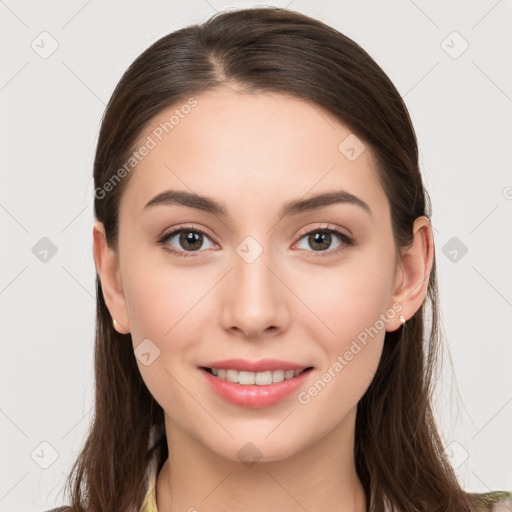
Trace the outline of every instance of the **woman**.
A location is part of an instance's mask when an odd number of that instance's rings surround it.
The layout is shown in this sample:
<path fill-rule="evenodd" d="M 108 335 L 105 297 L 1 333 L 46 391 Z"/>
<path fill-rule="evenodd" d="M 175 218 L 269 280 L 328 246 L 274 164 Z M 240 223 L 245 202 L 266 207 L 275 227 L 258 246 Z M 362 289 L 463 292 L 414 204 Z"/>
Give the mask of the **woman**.
<path fill-rule="evenodd" d="M 421 180 L 415 134 L 402 98 L 380 67 L 352 40 L 320 22 L 286 9 L 261 8 L 220 13 L 200 26 L 192 26 L 163 37 L 136 59 L 119 82 L 104 115 L 95 160 L 95 197 L 94 256 L 97 270 L 96 405 L 93 426 L 68 481 L 72 504 L 62 510 L 85 511 L 243 510 L 444 511 L 511 510 L 512 493 L 467 494 L 459 485 L 442 446 L 429 400 L 439 343 L 436 269 L 428 197 Z"/>

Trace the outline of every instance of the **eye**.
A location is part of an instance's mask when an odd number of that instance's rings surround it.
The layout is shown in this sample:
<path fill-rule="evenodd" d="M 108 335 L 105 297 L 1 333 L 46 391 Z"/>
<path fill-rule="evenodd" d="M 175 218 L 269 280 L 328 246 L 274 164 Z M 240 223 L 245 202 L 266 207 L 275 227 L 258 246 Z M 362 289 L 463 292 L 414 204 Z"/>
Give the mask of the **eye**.
<path fill-rule="evenodd" d="M 208 240 L 214 246 L 207 234 L 197 228 L 180 226 L 180 227 L 164 235 L 158 242 L 163 245 L 164 249 L 180 257 L 192 257 L 196 255 L 188 253 L 199 252 L 205 241 Z"/>
<path fill-rule="evenodd" d="M 174 254 L 179 257 L 194 257 L 196 253 L 201 251 L 205 241 L 209 241 L 211 248 L 215 246 L 210 237 L 203 231 L 194 227 L 179 226 L 178 228 L 173 230 L 161 237 L 158 241 L 166 251 Z M 354 245 L 355 241 L 339 229 L 334 227 L 322 227 L 310 231 L 301 236 L 299 240 L 298 245 L 304 240 L 312 250 L 314 257 L 322 257 L 336 255 L 347 247 Z M 338 244 L 333 248 L 330 246 L 338 239 Z M 308 250 L 308 248 L 300 247 L 298 248 Z"/>
<path fill-rule="evenodd" d="M 307 232 L 306 234 L 302 235 L 298 243 L 304 239 L 305 243 L 314 250 L 308 252 L 315 252 L 318 254 L 313 254 L 314 257 L 321 256 L 319 257 L 331 256 L 340 253 L 345 247 L 354 245 L 354 240 L 337 228 L 331 227 L 324 227 Z M 333 249 L 330 245 L 338 239 L 338 244 Z M 299 248 L 304 249 L 304 247 L 300 247 Z"/>

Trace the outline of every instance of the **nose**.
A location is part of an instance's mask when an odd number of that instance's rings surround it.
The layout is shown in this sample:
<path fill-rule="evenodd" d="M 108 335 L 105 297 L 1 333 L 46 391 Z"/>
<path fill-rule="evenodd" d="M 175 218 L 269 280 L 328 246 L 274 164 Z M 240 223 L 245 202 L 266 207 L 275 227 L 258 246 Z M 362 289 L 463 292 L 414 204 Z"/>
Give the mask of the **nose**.
<path fill-rule="evenodd" d="M 248 262 L 237 254 L 234 256 L 233 267 L 224 280 L 222 295 L 221 321 L 224 329 L 241 337 L 255 340 L 274 336 L 287 329 L 289 320 L 289 312 L 287 298 L 290 294 L 282 281 L 287 282 L 279 273 L 265 251 L 254 261 Z"/>

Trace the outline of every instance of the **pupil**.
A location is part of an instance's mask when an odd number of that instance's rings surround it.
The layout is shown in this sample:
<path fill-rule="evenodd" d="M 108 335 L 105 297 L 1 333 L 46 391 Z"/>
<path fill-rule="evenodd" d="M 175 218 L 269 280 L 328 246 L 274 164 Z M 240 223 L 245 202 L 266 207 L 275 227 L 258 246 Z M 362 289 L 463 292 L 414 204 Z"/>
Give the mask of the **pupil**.
<path fill-rule="evenodd" d="M 196 250 L 200 248 L 202 244 L 201 237 L 202 236 L 200 233 L 188 232 L 183 232 L 180 238 L 180 243 L 186 248 L 188 243 L 190 244 L 189 249 Z M 194 242 L 196 244 L 194 247 Z M 199 244 L 196 243 L 199 241 Z"/>
<path fill-rule="evenodd" d="M 315 233 L 315 234 L 309 236 L 310 242 L 311 244 L 312 242 L 312 246 L 314 249 L 314 244 L 318 244 L 322 245 L 323 243 L 323 246 L 319 248 L 319 250 L 324 249 L 328 249 L 330 245 L 331 241 L 331 236 L 333 236 L 329 233 Z"/>

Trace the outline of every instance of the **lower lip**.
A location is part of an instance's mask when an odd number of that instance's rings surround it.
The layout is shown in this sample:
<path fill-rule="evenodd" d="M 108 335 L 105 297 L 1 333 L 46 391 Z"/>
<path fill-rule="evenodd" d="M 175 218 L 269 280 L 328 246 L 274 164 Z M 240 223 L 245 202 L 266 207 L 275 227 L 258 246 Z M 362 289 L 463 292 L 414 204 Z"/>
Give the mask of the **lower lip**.
<path fill-rule="evenodd" d="M 296 377 L 268 385 L 244 385 L 221 379 L 211 374 L 205 370 L 199 369 L 204 375 L 212 389 L 223 398 L 229 402 L 236 405 L 252 408 L 262 408 L 276 404 L 295 391 L 305 382 L 312 370 L 305 371 Z"/>

